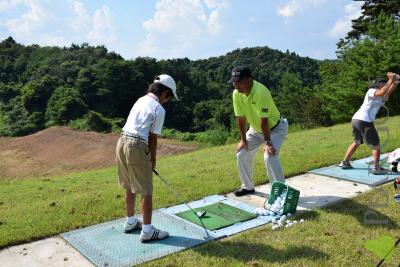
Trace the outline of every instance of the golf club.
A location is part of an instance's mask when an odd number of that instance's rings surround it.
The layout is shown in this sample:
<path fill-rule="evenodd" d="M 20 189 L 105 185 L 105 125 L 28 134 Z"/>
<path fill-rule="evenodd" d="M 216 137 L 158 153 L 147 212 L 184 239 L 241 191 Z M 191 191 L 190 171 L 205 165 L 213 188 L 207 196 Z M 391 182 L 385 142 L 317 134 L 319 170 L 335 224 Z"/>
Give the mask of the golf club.
<path fill-rule="evenodd" d="M 208 238 L 212 238 L 211 237 L 203 223 L 202 218 L 203 217 L 205 216 L 206 212 L 207 211 L 199 211 L 199 214 L 196 213 L 183 198 L 176 190 L 174 190 L 172 186 L 168 181 L 161 177 L 161 175 L 155 170 L 153 170 L 153 171 L 167 187 L 173 193 L 177 199 L 184 203 L 195 215 L 200 221 L 206 233 Z"/>

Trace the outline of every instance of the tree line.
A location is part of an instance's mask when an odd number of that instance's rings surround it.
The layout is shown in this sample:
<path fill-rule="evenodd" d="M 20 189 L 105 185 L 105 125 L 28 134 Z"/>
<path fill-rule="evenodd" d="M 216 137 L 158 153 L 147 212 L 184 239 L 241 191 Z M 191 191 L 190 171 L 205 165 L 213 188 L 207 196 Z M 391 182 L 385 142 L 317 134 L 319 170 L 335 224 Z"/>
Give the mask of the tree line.
<path fill-rule="evenodd" d="M 0 43 L 0 136 L 17 136 L 29 134 L 53 125 L 69 125 L 81 129 L 107 132 L 121 129 L 134 102 L 146 92 L 148 85 L 158 73 L 169 73 L 176 81 L 181 101 L 172 101 L 166 105 L 167 115 L 165 127 L 183 132 L 201 132 L 217 128 L 232 132 L 235 125 L 231 99 L 232 85 L 227 83 L 232 67 L 239 65 L 247 65 L 252 69 L 255 79 L 263 83 L 270 89 L 280 111 L 293 124 L 298 124 L 304 127 L 325 126 L 348 121 L 361 104 L 366 90 L 374 78 L 384 76 L 387 71 L 400 72 L 400 24 L 398 15 L 400 8 L 396 0 L 396 7 L 386 11 L 379 1 L 364 1 L 362 16 L 352 23 L 357 26 L 343 39 L 339 40 L 336 60 L 318 60 L 299 56 L 294 52 L 274 50 L 267 47 L 258 47 L 238 49 L 222 56 L 192 61 L 187 58 L 162 60 L 146 57 L 126 60 L 114 52 L 110 52 L 103 46 L 78 45 L 74 44 L 69 47 L 41 47 L 37 45 L 19 45 L 11 36 Z M 399 93 L 395 92 L 388 106 L 391 114 L 399 114 Z"/>

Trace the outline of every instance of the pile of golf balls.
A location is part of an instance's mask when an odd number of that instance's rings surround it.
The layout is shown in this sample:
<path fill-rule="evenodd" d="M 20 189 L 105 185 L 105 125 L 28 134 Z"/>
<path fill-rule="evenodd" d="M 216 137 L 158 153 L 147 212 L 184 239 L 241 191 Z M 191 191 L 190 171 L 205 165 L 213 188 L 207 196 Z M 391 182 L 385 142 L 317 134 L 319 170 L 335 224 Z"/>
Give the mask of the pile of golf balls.
<path fill-rule="evenodd" d="M 272 204 L 265 204 L 267 205 L 263 208 L 256 208 L 254 212 L 258 215 L 266 216 L 267 215 L 274 216 L 278 215 L 282 215 L 283 213 L 284 206 L 287 192 L 285 189 L 275 200 Z"/>
<path fill-rule="evenodd" d="M 272 219 L 272 230 L 277 230 L 284 227 L 287 228 L 292 226 L 295 224 L 299 223 L 303 223 L 304 221 L 304 219 L 299 220 L 301 221 L 293 220 L 294 221 L 289 220 L 287 216 L 283 215 L 284 216 L 281 216 L 279 220 L 274 219 L 273 221 Z"/>

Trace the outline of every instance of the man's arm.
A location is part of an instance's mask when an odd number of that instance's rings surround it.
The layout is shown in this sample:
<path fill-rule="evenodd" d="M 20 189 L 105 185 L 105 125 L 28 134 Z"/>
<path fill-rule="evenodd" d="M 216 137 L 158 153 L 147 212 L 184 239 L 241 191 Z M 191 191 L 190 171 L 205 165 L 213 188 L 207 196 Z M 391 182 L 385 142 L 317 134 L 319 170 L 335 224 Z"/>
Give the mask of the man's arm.
<path fill-rule="evenodd" d="M 264 147 L 264 151 L 265 151 L 270 155 L 274 155 L 275 153 L 275 149 L 272 144 L 271 141 L 270 131 L 268 123 L 268 118 L 260 118 L 261 129 L 263 134 L 265 143 Z"/>
<path fill-rule="evenodd" d="M 158 135 L 153 133 L 150 133 L 149 138 L 148 144 L 149 150 L 151 154 L 151 159 L 153 171 L 155 169 L 156 165 L 156 159 L 157 141 Z"/>
<path fill-rule="evenodd" d="M 270 131 L 268 123 L 268 118 L 260 118 L 261 128 L 264 138 L 264 141 L 271 141 L 270 135 Z"/>
<path fill-rule="evenodd" d="M 385 86 L 384 86 L 380 89 L 375 91 L 374 96 L 385 96 L 387 99 L 390 94 L 389 95 L 389 91 L 391 93 L 394 89 L 393 90 L 394 80 L 394 73 L 389 72 L 387 73 L 388 81 Z"/>
<path fill-rule="evenodd" d="M 395 75 L 397 74 L 394 74 L 392 79 L 392 83 L 389 88 L 385 95 L 384 96 L 384 97 L 387 101 L 394 90 L 395 90 L 398 85 L 398 84 L 395 80 Z"/>
<path fill-rule="evenodd" d="M 237 152 L 243 148 L 243 147 L 247 149 L 248 147 L 247 148 L 246 130 L 246 123 L 247 121 L 245 116 L 240 116 L 242 117 L 237 117 L 237 123 L 239 128 L 240 134 L 241 139 L 237 147 Z"/>

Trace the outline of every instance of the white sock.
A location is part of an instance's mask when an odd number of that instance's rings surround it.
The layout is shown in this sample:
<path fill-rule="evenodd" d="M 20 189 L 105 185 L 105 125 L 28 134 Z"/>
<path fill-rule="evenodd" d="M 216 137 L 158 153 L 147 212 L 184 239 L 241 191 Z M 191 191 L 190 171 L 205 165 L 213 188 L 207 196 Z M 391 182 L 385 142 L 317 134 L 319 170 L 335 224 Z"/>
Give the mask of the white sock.
<path fill-rule="evenodd" d="M 152 227 L 152 225 L 150 224 L 143 224 L 142 227 L 142 232 L 147 233 L 149 233 L 151 231 Z"/>
<path fill-rule="evenodd" d="M 133 225 L 131 224 L 135 224 L 137 221 L 137 219 L 133 216 L 129 216 L 131 217 L 126 217 L 127 219 L 127 223 Z"/>

